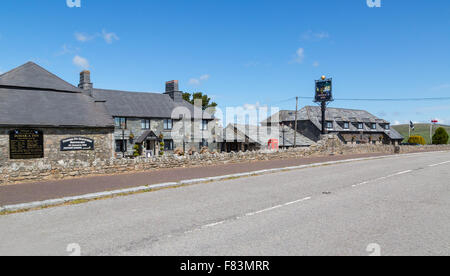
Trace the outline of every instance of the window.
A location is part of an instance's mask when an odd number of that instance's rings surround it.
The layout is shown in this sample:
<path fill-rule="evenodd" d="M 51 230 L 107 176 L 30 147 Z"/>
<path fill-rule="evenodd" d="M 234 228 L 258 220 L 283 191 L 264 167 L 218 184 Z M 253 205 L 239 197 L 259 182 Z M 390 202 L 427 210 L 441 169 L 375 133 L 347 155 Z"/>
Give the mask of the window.
<path fill-rule="evenodd" d="M 208 130 L 208 121 L 206 120 L 202 120 L 202 123 L 200 129 L 203 130 Z"/>
<path fill-rule="evenodd" d="M 126 118 L 121 117 L 117 117 L 113 120 L 115 120 L 115 127 L 118 128 L 122 128 L 126 129 L 127 127 L 127 122 Z"/>
<path fill-rule="evenodd" d="M 363 129 L 363 123 L 358 123 L 358 129 Z"/>
<path fill-rule="evenodd" d="M 173 126 L 173 120 L 171 119 L 165 119 L 164 122 L 164 130 L 172 130 Z"/>
<path fill-rule="evenodd" d="M 327 121 L 326 124 L 326 128 L 329 129 L 333 129 L 333 122 L 331 121 Z"/>
<path fill-rule="evenodd" d="M 144 130 L 149 130 L 150 128 L 150 120 L 146 119 L 142 119 L 144 120 L 141 120 L 141 128 Z"/>
<path fill-rule="evenodd" d="M 346 129 L 349 129 L 349 122 L 344 122 L 344 127 L 342 128 Z"/>
<path fill-rule="evenodd" d="M 371 125 L 371 129 L 374 130 L 376 130 L 376 123 L 372 123 Z"/>
<path fill-rule="evenodd" d="M 390 125 L 388 124 L 385 125 L 385 130 L 390 130 Z"/>
<path fill-rule="evenodd" d="M 208 141 L 206 139 L 202 139 L 202 142 L 199 143 L 199 147 L 201 148 L 204 147 L 208 147 Z"/>
<path fill-rule="evenodd" d="M 115 143 L 116 146 L 115 149 L 116 152 L 126 152 L 127 146 L 127 141 L 125 140 L 116 140 Z"/>
<path fill-rule="evenodd" d="M 174 149 L 174 145 L 173 140 L 164 140 L 164 150 L 167 151 L 172 151 Z"/>

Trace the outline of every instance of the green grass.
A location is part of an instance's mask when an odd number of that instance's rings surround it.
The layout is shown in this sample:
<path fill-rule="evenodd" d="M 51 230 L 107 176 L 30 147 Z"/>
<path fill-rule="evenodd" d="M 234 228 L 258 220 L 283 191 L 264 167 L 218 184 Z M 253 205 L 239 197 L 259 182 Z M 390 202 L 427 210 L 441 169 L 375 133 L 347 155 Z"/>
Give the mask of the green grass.
<path fill-rule="evenodd" d="M 430 133 L 430 124 L 415 124 L 415 130 L 411 131 L 411 135 L 419 135 L 425 138 L 427 144 L 431 144 Z M 395 129 L 395 130 L 399 132 L 405 138 L 404 142 L 407 142 L 408 138 L 408 133 L 409 125 L 405 124 L 406 125 L 395 125 L 391 127 Z M 433 126 L 433 135 L 434 133 L 438 127 L 444 127 L 449 134 L 450 134 L 450 126 L 444 125 L 437 125 Z"/>

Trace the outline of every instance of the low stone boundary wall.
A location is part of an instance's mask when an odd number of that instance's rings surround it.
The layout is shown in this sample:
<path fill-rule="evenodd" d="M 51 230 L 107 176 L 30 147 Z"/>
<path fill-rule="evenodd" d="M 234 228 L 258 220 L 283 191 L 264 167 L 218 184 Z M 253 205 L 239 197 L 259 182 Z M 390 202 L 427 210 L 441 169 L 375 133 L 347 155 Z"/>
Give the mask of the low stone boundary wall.
<path fill-rule="evenodd" d="M 21 162 L 11 162 L 6 166 L 0 168 L 0 185 L 16 184 L 16 183 L 63 179 L 76 177 L 145 171 L 164 168 L 193 167 L 246 162 L 268 160 L 299 158 L 313 156 L 321 156 L 355 154 L 380 153 L 391 154 L 395 153 L 395 147 L 391 145 L 344 145 L 336 140 L 331 139 L 324 142 L 322 141 L 308 148 L 300 148 L 276 151 L 277 152 L 265 151 L 242 152 L 236 153 L 209 153 L 184 156 L 177 156 L 173 155 L 149 158 L 97 160 L 91 162 L 87 162 L 79 160 L 61 160 L 57 162 L 48 163 L 47 161 L 40 160 Z M 447 150 L 450 150 L 450 145 L 443 145 L 441 146 L 399 146 L 400 153 L 404 153 Z"/>

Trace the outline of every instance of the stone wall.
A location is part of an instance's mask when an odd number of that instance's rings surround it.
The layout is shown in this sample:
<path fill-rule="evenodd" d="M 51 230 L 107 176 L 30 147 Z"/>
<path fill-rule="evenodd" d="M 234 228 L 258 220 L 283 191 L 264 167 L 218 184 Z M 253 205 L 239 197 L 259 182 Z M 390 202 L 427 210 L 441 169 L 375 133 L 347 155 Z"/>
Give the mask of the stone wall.
<path fill-rule="evenodd" d="M 134 150 L 135 140 L 139 138 L 148 129 L 142 129 L 141 122 L 143 118 L 127 118 L 127 128 L 123 133 L 120 128 L 116 128 L 114 132 L 114 140 L 120 140 L 125 139 L 127 142 L 127 146 L 126 155 L 133 156 Z M 183 120 L 173 120 L 173 130 L 168 130 L 164 129 L 164 119 L 147 119 L 150 120 L 150 128 L 158 137 L 162 134 L 164 136 L 163 140 L 173 140 L 174 146 L 174 150 L 178 148 L 183 148 L 183 136 L 175 130 L 183 130 Z M 193 133 L 194 129 L 198 130 L 196 139 L 186 137 L 185 144 L 186 151 L 194 147 L 198 152 L 200 149 L 200 143 L 202 135 L 208 142 L 208 146 L 210 150 L 217 149 L 217 143 L 214 143 L 217 139 L 215 131 L 216 121 L 211 119 L 208 124 L 208 130 L 201 132 L 199 122 L 192 123 L 191 126 L 192 130 L 186 132 Z M 119 152 L 117 152 L 115 157 L 120 157 L 123 155 Z M 145 156 L 145 148 L 141 151 Z M 172 151 L 168 151 L 170 154 Z M 157 147 L 159 148 L 159 143 Z"/>
<path fill-rule="evenodd" d="M 299 148 L 277 151 L 258 151 L 233 153 L 217 153 L 217 152 L 201 154 L 196 153 L 192 155 L 183 156 L 167 155 L 150 158 L 122 159 L 108 158 L 104 159 L 100 157 L 84 159 L 80 156 L 72 158 L 67 158 L 67 156 L 55 155 L 61 157 L 60 161 L 55 162 L 56 159 L 51 158 L 41 159 L 33 161 L 21 162 L 15 162 L 9 161 L 6 166 L 0 167 L 1 176 L 0 179 L 0 185 L 13 184 L 23 182 L 47 180 L 62 179 L 80 176 L 86 176 L 145 171 L 164 168 L 189 167 L 194 167 L 223 164 L 232 163 L 240 163 L 252 161 L 284 159 L 293 158 L 305 158 L 311 156 L 321 156 L 353 154 L 376 153 L 393 154 L 396 147 L 389 145 L 375 145 L 371 144 L 357 145 L 344 145 L 338 137 L 331 135 L 327 135 L 324 139 L 308 148 Z M 400 153 L 405 153 L 425 151 L 450 150 L 450 145 L 443 145 L 441 146 L 400 146 Z"/>
<path fill-rule="evenodd" d="M 78 167 L 89 166 L 96 160 L 108 160 L 112 158 L 113 154 L 113 146 L 112 129 L 97 129 L 93 128 L 89 129 L 67 128 L 33 128 L 33 129 L 42 131 L 44 140 L 44 158 L 40 159 L 18 160 L 9 160 L 9 133 L 14 128 L 0 128 L 0 185 L 12 179 L 13 182 L 30 179 L 35 179 L 37 180 L 52 176 L 54 170 L 76 170 Z M 94 140 L 94 150 L 72 151 L 60 151 L 60 141 L 72 137 L 86 137 Z"/>

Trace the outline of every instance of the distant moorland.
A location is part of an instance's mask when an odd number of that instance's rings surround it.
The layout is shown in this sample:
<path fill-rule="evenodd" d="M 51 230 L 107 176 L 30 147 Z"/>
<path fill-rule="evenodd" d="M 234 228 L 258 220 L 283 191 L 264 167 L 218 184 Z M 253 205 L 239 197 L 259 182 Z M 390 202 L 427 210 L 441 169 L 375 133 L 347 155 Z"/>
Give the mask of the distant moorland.
<path fill-rule="evenodd" d="M 415 130 L 411 131 L 411 135 L 419 135 L 425 138 L 427 144 L 431 144 L 430 133 L 430 124 L 415 124 Z M 405 137 L 405 141 L 403 142 L 407 142 L 408 138 L 408 131 L 409 125 L 407 124 L 403 124 L 405 125 L 393 125 L 392 128 L 393 128 L 397 131 L 404 137 Z M 450 126 L 446 125 L 436 125 L 434 126 L 433 127 L 433 134 L 438 127 L 444 127 L 449 134 L 450 134 Z"/>

